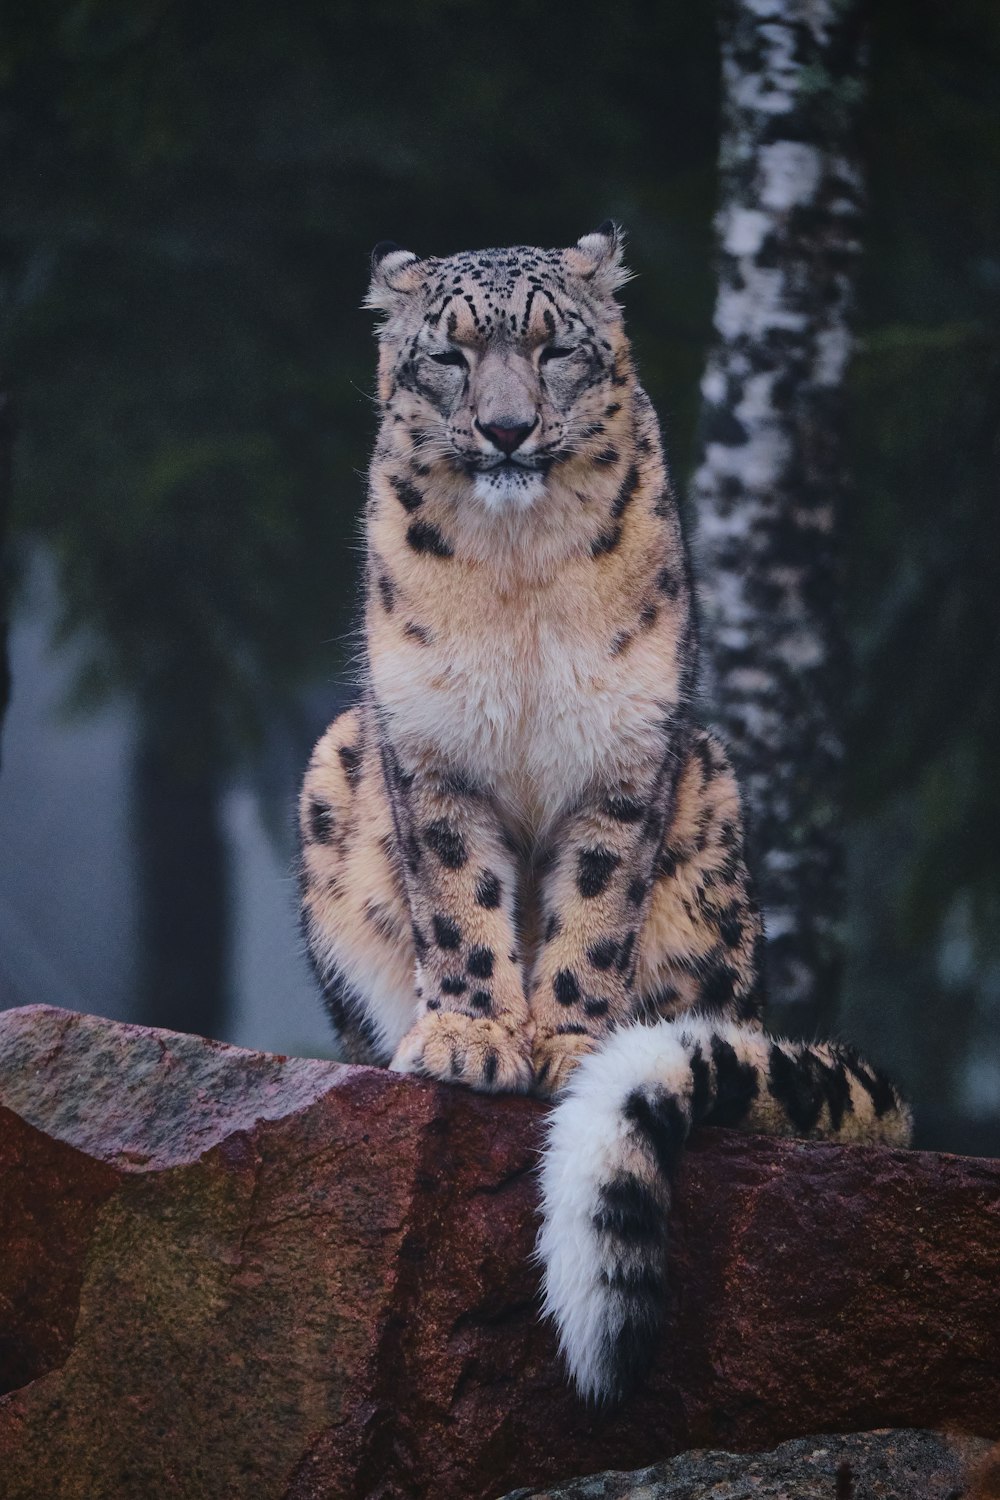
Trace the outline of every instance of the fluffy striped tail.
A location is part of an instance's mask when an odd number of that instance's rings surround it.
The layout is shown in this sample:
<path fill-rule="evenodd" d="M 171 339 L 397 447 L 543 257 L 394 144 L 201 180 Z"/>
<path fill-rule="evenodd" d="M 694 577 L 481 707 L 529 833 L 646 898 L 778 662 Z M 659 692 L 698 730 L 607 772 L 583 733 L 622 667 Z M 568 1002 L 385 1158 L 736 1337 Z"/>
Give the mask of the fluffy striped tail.
<path fill-rule="evenodd" d="M 908 1145 L 911 1131 L 911 1113 L 888 1080 L 845 1046 L 776 1041 L 757 1029 L 708 1018 L 692 1017 L 621 1029 L 579 1065 L 553 1111 L 541 1171 L 543 1223 L 536 1251 L 544 1266 L 545 1312 L 554 1319 L 571 1377 L 584 1398 L 600 1402 L 620 1400 L 643 1373 L 655 1349 L 662 1323 L 666 1289 L 666 1241 L 671 1185 L 679 1155 L 692 1128 L 703 1123 L 766 1133 L 840 1141 Z"/>

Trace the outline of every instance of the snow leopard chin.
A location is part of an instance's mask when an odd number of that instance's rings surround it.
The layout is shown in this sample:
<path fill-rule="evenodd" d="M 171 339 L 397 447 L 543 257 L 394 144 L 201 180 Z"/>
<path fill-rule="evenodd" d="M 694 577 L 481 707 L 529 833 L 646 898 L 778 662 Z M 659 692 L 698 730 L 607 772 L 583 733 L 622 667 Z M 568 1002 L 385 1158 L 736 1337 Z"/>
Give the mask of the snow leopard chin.
<path fill-rule="evenodd" d="M 476 475 L 473 484 L 473 495 L 487 510 L 495 512 L 515 510 L 526 511 L 536 504 L 543 494 L 545 487 L 544 477 L 539 473 L 507 464 L 503 464 L 494 469 Z"/>

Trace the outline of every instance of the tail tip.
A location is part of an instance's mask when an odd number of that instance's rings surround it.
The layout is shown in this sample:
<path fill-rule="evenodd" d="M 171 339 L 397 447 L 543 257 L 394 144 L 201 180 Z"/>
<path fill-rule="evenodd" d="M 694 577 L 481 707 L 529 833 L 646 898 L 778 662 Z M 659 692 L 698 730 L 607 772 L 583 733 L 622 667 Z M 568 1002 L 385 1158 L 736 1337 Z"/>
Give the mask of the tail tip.
<path fill-rule="evenodd" d="M 579 1397 L 589 1405 L 608 1410 L 616 1409 L 630 1397 L 649 1370 L 662 1339 L 663 1315 L 662 1304 L 659 1299 L 654 1307 L 647 1303 L 640 1307 L 616 1309 L 613 1315 L 614 1327 L 607 1318 L 603 1327 L 589 1338 L 576 1342 L 562 1329 L 561 1348 L 568 1374 Z"/>

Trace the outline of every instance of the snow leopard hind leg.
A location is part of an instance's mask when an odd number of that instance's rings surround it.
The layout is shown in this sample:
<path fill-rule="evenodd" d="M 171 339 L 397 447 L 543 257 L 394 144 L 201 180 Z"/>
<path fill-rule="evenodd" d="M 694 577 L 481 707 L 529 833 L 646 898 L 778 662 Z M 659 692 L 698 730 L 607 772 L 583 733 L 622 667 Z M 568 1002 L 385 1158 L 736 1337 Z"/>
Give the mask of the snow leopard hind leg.
<path fill-rule="evenodd" d="M 412 1025 L 418 1002 L 416 991 L 416 958 L 405 891 L 398 866 L 391 809 L 386 797 L 376 738 L 363 703 L 338 716 L 315 745 L 303 783 L 299 805 L 301 927 L 306 947 L 344 1058 L 352 1063 L 387 1066 L 400 1039 Z"/>
<path fill-rule="evenodd" d="M 317 744 L 306 772 L 300 802 L 302 926 L 307 948 L 345 1058 L 353 1062 L 385 1066 L 495 1092 L 526 1090 L 531 1085 L 530 1036 L 513 933 L 514 880 L 511 855 L 484 803 L 442 777 L 405 775 L 379 727 L 370 700 L 335 719 Z"/>

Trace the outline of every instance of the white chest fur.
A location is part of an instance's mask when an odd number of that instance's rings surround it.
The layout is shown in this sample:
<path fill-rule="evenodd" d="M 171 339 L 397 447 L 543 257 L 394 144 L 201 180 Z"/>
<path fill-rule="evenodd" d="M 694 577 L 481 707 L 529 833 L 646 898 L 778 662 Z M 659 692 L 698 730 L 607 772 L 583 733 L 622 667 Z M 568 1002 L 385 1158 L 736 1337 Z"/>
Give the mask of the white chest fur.
<path fill-rule="evenodd" d="M 402 753 L 438 758 L 488 788 L 515 823 L 539 837 L 549 830 L 562 811 L 596 783 L 614 784 L 654 753 L 664 700 L 671 696 L 673 669 L 652 640 L 636 642 L 624 657 L 610 655 L 611 623 L 586 611 L 598 603 L 577 598 L 565 608 L 558 593 L 548 590 L 516 601 L 494 597 L 484 601 L 475 619 L 443 621 L 434 628 L 432 646 L 404 642 L 372 655 L 376 696 L 389 715 L 392 736 Z"/>

